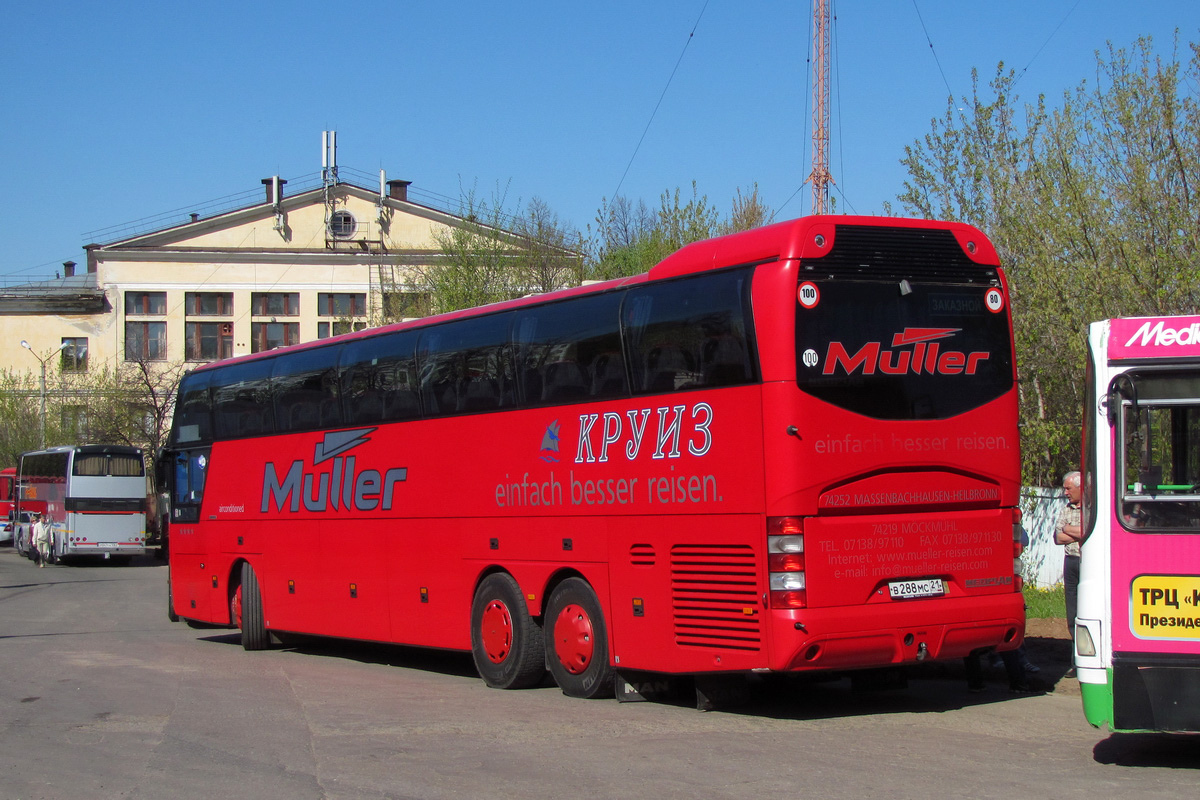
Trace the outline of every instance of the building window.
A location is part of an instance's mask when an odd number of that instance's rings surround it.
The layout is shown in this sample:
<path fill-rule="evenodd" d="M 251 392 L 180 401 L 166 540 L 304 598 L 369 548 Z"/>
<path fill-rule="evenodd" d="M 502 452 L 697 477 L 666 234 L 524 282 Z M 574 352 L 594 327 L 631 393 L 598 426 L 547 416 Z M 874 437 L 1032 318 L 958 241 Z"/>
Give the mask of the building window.
<path fill-rule="evenodd" d="M 299 323 L 257 323 L 252 323 L 252 353 L 263 352 L 279 347 L 299 343 Z"/>
<path fill-rule="evenodd" d="M 63 346 L 61 353 L 61 372 L 82 373 L 87 371 L 88 347 L 88 337 L 62 337 Z"/>
<path fill-rule="evenodd" d="M 355 331 L 359 331 L 363 330 L 367 327 L 365 322 L 335 321 L 333 322 L 319 322 L 317 339 L 322 339 Z"/>
<path fill-rule="evenodd" d="M 349 211 L 343 210 L 338 210 L 333 212 L 330 218 L 329 227 L 330 234 L 336 238 L 343 239 L 352 237 L 356 230 L 357 225 L 354 217 Z"/>
<path fill-rule="evenodd" d="M 383 316 L 385 320 L 396 321 L 404 319 L 428 316 L 431 312 L 431 294 L 424 292 L 384 292 L 382 296 Z"/>
<path fill-rule="evenodd" d="M 167 355 L 166 322 L 125 322 L 125 360 L 130 361 L 156 361 L 165 360 Z"/>
<path fill-rule="evenodd" d="M 366 315 L 366 293 L 318 293 L 318 316 L 347 318 Z"/>
<path fill-rule="evenodd" d="M 261 316 L 298 316 L 300 312 L 299 307 L 299 293 L 294 292 L 290 293 L 282 292 L 275 293 L 255 292 L 252 295 L 252 313 Z"/>
<path fill-rule="evenodd" d="M 229 322 L 187 322 L 185 326 L 186 340 L 186 359 L 196 361 L 208 361 L 227 358 L 233 356 L 233 324 Z"/>
<path fill-rule="evenodd" d="M 63 433 L 69 434 L 74 441 L 88 441 L 88 416 L 86 407 L 81 405 L 64 405 L 61 410 L 60 420 Z"/>
<path fill-rule="evenodd" d="M 125 292 L 125 314 L 130 315 L 166 315 L 166 292 Z"/>
<path fill-rule="evenodd" d="M 186 314 L 200 316 L 227 316 L 233 314 L 233 292 L 186 292 L 185 296 Z"/>

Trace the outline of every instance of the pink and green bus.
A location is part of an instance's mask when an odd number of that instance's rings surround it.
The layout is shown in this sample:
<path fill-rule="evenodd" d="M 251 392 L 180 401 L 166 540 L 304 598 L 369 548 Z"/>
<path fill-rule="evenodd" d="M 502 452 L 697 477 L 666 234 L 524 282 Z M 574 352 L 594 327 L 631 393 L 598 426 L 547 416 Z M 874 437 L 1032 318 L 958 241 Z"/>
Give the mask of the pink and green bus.
<path fill-rule="evenodd" d="M 1075 662 L 1088 722 L 1117 731 L 1200 731 L 1200 316 L 1113 319 L 1091 324 L 1089 337 L 1088 392 L 1084 410 L 1083 509 L 1084 534 L 1075 639 Z"/>

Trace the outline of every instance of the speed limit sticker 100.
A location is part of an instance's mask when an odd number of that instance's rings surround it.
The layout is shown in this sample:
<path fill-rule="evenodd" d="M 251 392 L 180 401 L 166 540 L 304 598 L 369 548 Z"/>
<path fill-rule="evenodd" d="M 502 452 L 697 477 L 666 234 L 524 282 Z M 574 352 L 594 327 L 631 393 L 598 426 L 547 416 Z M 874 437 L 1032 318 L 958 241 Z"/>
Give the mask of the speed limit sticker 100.
<path fill-rule="evenodd" d="M 798 301 L 803 308 L 810 309 L 814 308 L 818 305 L 820 298 L 820 293 L 816 284 L 810 281 L 807 281 L 800 284 L 798 288 L 797 295 Z"/>

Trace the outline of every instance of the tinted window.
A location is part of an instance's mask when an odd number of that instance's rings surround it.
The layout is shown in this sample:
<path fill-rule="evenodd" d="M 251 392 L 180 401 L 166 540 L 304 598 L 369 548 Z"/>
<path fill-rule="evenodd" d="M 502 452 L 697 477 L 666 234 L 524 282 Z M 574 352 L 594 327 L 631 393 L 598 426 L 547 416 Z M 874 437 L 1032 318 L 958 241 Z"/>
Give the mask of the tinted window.
<path fill-rule="evenodd" d="M 61 482 L 65 482 L 69 457 L 68 452 L 54 452 L 32 455 L 23 457 L 21 463 L 21 472 L 23 476 L 42 478 L 57 478 Z"/>
<path fill-rule="evenodd" d="M 212 391 L 215 431 L 217 438 L 227 438 L 262 435 L 274 433 L 275 423 L 269 376 L 273 359 L 260 359 L 224 367 L 219 373 Z"/>
<path fill-rule="evenodd" d="M 182 379 L 179 390 L 173 424 L 172 443 L 179 444 L 210 441 L 212 437 L 211 406 L 209 391 L 209 383 L 212 373 L 206 372 L 188 374 Z"/>
<path fill-rule="evenodd" d="M 625 301 L 623 317 L 628 339 L 634 393 L 654 393 L 747 383 L 756 379 L 755 361 L 749 336 L 748 291 L 751 269 L 740 269 L 631 289 Z"/>
<path fill-rule="evenodd" d="M 528 310 L 518 315 L 515 330 L 517 349 L 517 371 L 525 404 L 532 405 L 576 402 L 586 399 L 606 399 L 626 396 L 628 392 L 626 373 L 619 332 L 619 315 L 622 293 L 615 293 L 574 299 Z"/>
<path fill-rule="evenodd" d="M 516 395 L 512 361 L 507 343 L 511 313 L 461 320 L 427 329 L 420 335 L 419 348 L 422 405 L 427 416 L 499 410 L 516 406 Z"/>
<path fill-rule="evenodd" d="M 325 347 L 281 356 L 274 359 L 275 367 L 271 374 L 271 388 L 275 395 L 275 428 L 280 431 L 306 431 L 322 427 L 336 427 L 342 424 L 342 408 L 338 386 L 337 362 L 341 351 L 336 347 Z"/>
<path fill-rule="evenodd" d="M 986 283 L 923 282 L 916 280 L 812 279 L 802 276 L 804 302 L 796 301 L 796 349 L 798 385 L 803 391 L 841 408 L 878 419 L 941 419 L 960 414 L 997 398 L 1012 387 L 1013 377 L 1007 308 L 994 312 L 987 308 L 986 293 L 999 291 Z"/>
<path fill-rule="evenodd" d="M 386 420 L 399 420 L 415 418 L 420 415 L 415 355 L 416 332 L 401 332 L 369 338 L 345 344 L 342 356 L 342 393 L 346 416 L 346 424 L 356 425 L 373 424 Z"/>

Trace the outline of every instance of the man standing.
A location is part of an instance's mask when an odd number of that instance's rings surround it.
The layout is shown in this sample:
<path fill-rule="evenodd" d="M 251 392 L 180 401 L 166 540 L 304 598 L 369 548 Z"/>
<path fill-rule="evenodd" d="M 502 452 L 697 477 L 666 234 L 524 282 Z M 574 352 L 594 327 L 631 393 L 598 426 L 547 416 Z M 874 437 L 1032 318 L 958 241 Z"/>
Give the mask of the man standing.
<path fill-rule="evenodd" d="M 36 551 L 39 557 L 39 567 L 44 567 L 51 553 L 51 531 L 50 527 L 46 522 L 42 514 L 36 512 L 33 527 L 33 543 Z"/>
<path fill-rule="evenodd" d="M 1056 524 L 1054 539 L 1055 543 L 1064 546 L 1064 555 L 1063 578 L 1065 594 L 1067 623 L 1072 641 L 1074 640 L 1074 634 L 1080 567 L 1080 545 L 1082 538 L 1081 515 L 1081 501 L 1082 497 L 1081 476 L 1077 470 L 1066 474 L 1063 479 L 1063 488 L 1068 499 L 1068 505 L 1061 511 Z"/>

